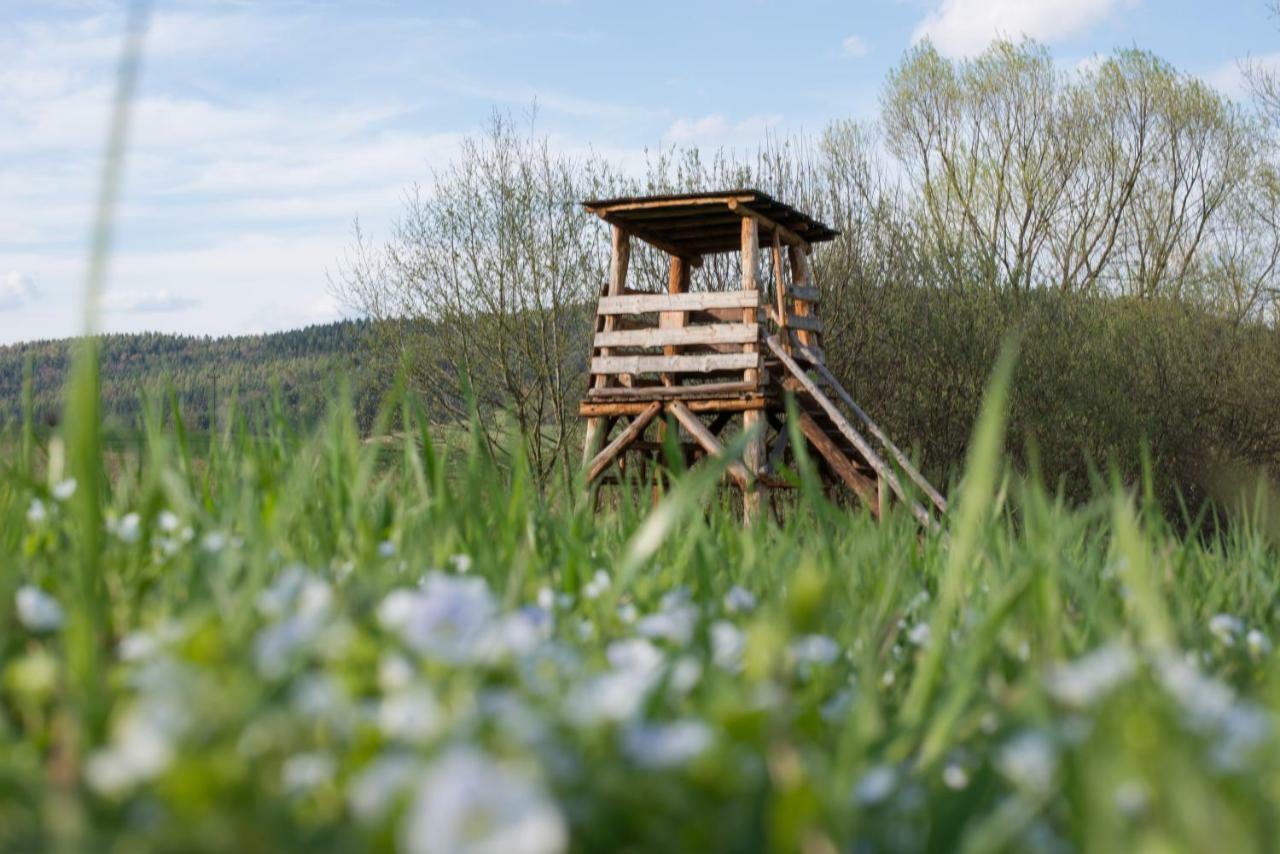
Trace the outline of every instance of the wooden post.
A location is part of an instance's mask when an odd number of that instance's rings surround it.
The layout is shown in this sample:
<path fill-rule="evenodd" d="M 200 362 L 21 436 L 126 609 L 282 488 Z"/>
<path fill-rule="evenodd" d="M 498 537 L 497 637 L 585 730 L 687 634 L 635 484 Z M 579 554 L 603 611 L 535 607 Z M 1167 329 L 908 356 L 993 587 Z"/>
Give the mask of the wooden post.
<path fill-rule="evenodd" d="M 743 488 L 743 510 L 744 524 L 753 524 L 759 517 L 764 488 L 758 479 L 764 471 L 766 459 L 766 440 L 761 411 L 749 411 L 743 413 L 743 428 L 747 431 L 756 431 L 756 435 L 748 441 L 744 454 L 744 461 L 753 481 Z M 758 270 L 759 252 L 758 222 L 753 218 L 743 217 L 741 224 L 741 255 L 743 292 L 756 292 L 759 288 Z M 743 309 L 743 323 L 759 323 L 758 307 Z M 744 371 L 744 383 L 760 384 L 760 373 L 758 369 L 749 368 Z M 759 354 L 759 342 L 751 342 L 744 345 L 744 354 Z"/>
<path fill-rule="evenodd" d="M 630 238 L 626 231 L 615 224 L 612 228 L 612 247 L 609 279 L 602 291 L 602 296 L 618 296 L 623 293 L 629 264 L 630 246 Z M 596 456 L 607 434 L 604 420 L 594 417 L 587 420 L 583 459 L 584 468 Z M 615 316 L 597 314 L 596 331 L 613 331 L 615 324 Z M 611 379 L 608 375 L 598 374 L 593 379 L 594 388 L 604 388 Z M 601 348 L 600 355 L 608 356 L 610 351 L 606 348 Z"/>
<path fill-rule="evenodd" d="M 789 346 L 789 336 L 787 332 L 787 324 L 789 312 L 787 302 L 788 287 L 784 274 L 780 239 L 776 229 L 773 233 L 772 246 L 772 256 L 776 294 L 776 307 L 779 330 L 779 335 L 785 346 Z"/>
<path fill-rule="evenodd" d="M 793 283 L 796 287 L 807 288 L 812 286 L 807 254 L 801 247 L 793 245 L 788 248 Z M 812 332 L 802 329 L 797 329 L 796 334 L 801 344 L 811 347 L 818 343 L 813 340 Z M 795 304 L 795 316 L 804 318 L 812 313 L 808 301 L 797 300 Z"/>

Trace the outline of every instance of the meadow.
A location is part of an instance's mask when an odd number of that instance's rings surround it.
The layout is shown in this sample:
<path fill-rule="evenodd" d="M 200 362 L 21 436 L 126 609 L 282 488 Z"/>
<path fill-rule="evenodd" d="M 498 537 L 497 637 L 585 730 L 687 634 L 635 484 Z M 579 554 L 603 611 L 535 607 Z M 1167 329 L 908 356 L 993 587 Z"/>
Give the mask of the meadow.
<path fill-rule="evenodd" d="M 743 530 L 711 464 L 680 475 L 656 507 L 639 487 L 597 512 L 570 487 L 542 494 L 517 458 L 499 466 L 476 440 L 436 444 L 430 419 L 409 400 L 386 407 L 380 428 L 407 436 L 401 443 L 362 443 L 350 405 L 338 400 L 321 428 L 303 434 L 278 417 L 263 430 L 236 416 L 196 455 L 176 414 L 153 414 L 131 453 L 115 455 L 107 478 L 90 368 L 78 375 L 62 430 L 47 441 L 20 430 L 0 475 L 0 850 L 199 851 L 358 850 L 536 852 L 571 850 L 877 851 L 1268 850 L 1278 827 L 1276 529 L 1264 496 L 1221 531 L 1170 526 L 1146 487 L 1105 489 L 1075 506 L 1008 468 L 1001 453 L 1011 360 L 1006 357 L 991 383 L 943 534 L 922 534 L 905 512 L 880 523 L 824 497 L 802 458 L 785 518 Z"/>

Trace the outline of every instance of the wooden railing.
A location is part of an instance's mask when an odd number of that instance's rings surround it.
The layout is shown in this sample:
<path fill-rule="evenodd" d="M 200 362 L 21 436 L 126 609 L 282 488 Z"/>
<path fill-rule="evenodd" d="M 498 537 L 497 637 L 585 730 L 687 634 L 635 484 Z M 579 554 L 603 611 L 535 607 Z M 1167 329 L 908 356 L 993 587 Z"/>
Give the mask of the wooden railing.
<path fill-rule="evenodd" d="M 762 330 L 757 322 L 719 322 L 722 310 L 747 311 L 760 308 L 761 297 L 758 292 L 729 291 L 667 294 L 631 294 L 601 298 L 598 311 L 601 316 L 657 315 L 661 321 L 655 326 L 642 324 L 624 329 L 619 322 L 596 333 L 593 345 L 600 354 L 591 359 L 590 372 L 597 375 L 678 374 L 702 374 L 756 370 L 761 366 L 760 352 L 745 352 L 749 347 L 760 344 Z M 708 312 L 714 322 L 699 322 L 682 318 L 680 323 L 662 323 L 663 319 L 692 312 Z M 663 353 L 620 353 L 616 351 L 627 348 Z M 678 352 L 686 347 L 695 347 L 708 352 Z"/>

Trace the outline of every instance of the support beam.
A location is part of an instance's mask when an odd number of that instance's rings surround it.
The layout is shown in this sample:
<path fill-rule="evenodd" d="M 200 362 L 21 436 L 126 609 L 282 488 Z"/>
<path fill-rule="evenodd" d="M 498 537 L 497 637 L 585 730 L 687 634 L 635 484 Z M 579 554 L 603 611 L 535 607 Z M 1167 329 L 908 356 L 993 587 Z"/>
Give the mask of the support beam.
<path fill-rule="evenodd" d="M 728 205 L 729 209 L 743 217 L 752 219 L 759 226 L 774 233 L 791 246 L 800 248 L 807 253 L 810 249 L 809 243 L 803 238 L 788 228 L 776 222 L 735 200 L 729 200 Z"/>
<path fill-rule="evenodd" d="M 698 444 L 711 456 L 724 457 L 724 447 L 695 414 L 688 409 L 683 402 L 674 401 L 667 404 L 667 409 Z M 747 496 L 752 490 L 753 478 L 742 462 L 735 460 L 729 463 L 728 472 Z"/>
<path fill-rule="evenodd" d="M 741 239 L 742 289 L 744 293 L 759 293 L 759 224 L 754 218 L 744 217 L 741 224 Z M 753 481 L 765 471 L 766 449 L 762 417 L 759 412 L 746 412 L 743 416 L 743 429 L 751 434 L 744 450 L 744 463 Z M 754 490 L 744 491 L 743 516 L 744 524 L 751 524 L 759 517 L 765 488 L 757 484 Z M 743 323 L 758 323 L 758 307 L 743 309 Z M 748 384 L 761 382 L 759 369 L 749 369 L 744 372 L 743 381 Z M 759 356 L 759 345 L 755 342 L 743 345 L 743 355 Z"/>
<path fill-rule="evenodd" d="M 588 468 L 586 481 L 588 485 L 597 478 L 626 447 L 642 436 L 649 423 L 661 412 L 662 404 L 655 401 L 633 419 L 631 423 L 606 447 L 591 460 Z"/>
<path fill-rule="evenodd" d="M 601 300 L 620 295 L 625 289 L 630 253 L 630 238 L 623 229 L 613 225 L 611 232 L 611 257 L 609 278 L 602 291 Z M 593 457 L 608 432 L 608 427 L 595 418 L 589 418 L 586 427 L 586 438 L 584 444 L 584 466 Z M 596 332 L 610 333 L 614 331 L 615 319 L 611 316 L 603 316 L 597 315 Z M 591 387 L 599 390 L 609 385 L 612 377 L 599 375 L 592 378 Z M 608 356 L 610 351 L 602 348 L 599 353 L 603 356 Z"/>
<path fill-rule="evenodd" d="M 798 426 L 805 437 L 829 466 L 855 493 L 876 519 L 880 518 L 880 504 L 878 499 L 876 483 L 859 472 L 853 462 L 847 458 L 828 434 L 807 413 L 800 413 Z"/>

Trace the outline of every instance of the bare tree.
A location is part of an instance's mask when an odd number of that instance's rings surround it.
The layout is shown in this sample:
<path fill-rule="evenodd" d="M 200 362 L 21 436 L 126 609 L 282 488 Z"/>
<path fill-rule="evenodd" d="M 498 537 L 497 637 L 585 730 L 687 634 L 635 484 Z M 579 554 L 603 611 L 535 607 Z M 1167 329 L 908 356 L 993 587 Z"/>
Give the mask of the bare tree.
<path fill-rule="evenodd" d="M 604 277 L 605 260 L 598 224 L 582 214 L 577 202 L 610 184 L 609 168 L 595 157 L 574 158 L 552 151 L 546 139 L 520 133 L 509 117 L 496 114 L 483 137 L 466 140 L 457 159 L 436 175 L 429 193 L 416 185 L 406 197 L 404 210 L 385 244 L 372 244 L 357 228 L 350 253 L 335 278 L 335 290 L 348 304 L 381 323 L 383 348 L 404 365 L 414 385 L 439 411 L 443 420 L 466 420 L 469 402 L 462 390 L 469 387 L 479 411 L 483 437 L 496 452 L 521 441 L 534 475 L 544 482 L 560 464 L 568 472 L 576 420 L 575 404 L 585 382 L 585 360 L 581 342 L 590 302 Z"/>

